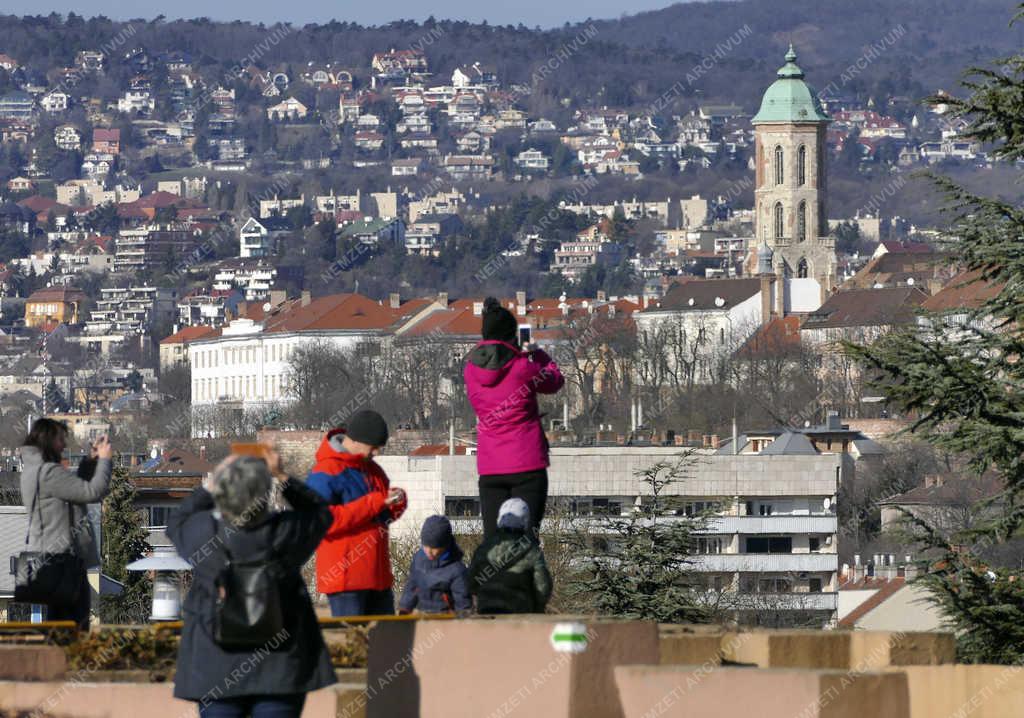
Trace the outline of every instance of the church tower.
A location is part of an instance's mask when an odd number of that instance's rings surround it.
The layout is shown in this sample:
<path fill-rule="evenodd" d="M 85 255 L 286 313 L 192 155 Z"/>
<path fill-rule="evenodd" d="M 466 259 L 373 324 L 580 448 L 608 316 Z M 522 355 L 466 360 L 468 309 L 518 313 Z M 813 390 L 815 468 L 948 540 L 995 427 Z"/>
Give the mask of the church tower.
<path fill-rule="evenodd" d="M 770 255 L 776 281 L 776 314 L 782 317 L 788 305 L 787 298 L 791 279 L 814 279 L 819 283 L 822 302 L 834 285 L 836 273 L 835 241 L 829 236 L 826 209 L 826 129 L 831 120 L 821 107 L 814 89 L 804 81 L 804 73 L 796 63 L 797 56 L 791 44 L 785 56 L 786 64 L 778 70 L 777 80 L 766 90 L 759 110 L 752 120 L 755 136 L 756 175 L 754 228 L 755 234 L 754 246 L 748 253 L 748 273 L 753 274 L 764 269 L 758 266 L 759 247 L 761 256 Z"/>

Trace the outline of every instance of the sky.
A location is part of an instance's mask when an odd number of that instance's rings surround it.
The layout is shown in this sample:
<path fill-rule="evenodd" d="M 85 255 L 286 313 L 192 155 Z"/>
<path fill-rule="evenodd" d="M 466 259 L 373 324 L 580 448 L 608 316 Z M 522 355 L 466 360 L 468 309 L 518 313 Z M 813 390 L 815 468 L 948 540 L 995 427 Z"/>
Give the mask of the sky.
<path fill-rule="evenodd" d="M 269 23 L 284 21 L 299 25 L 311 22 L 352 21 L 367 25 L 378 25 L 401 19 L 422 20 L 431 15 L 438 19 L 453 19 L 504 25 L 522 23 L 527 26 L 548 28 L 589 18 L 608 19 L 672 5 L 673 0 L 627 0 L 626 4 L 612 0 L 564 0 L 560 2 L 549 0 L 428 0 L 389 0 L 385 2 L 330 2 L 323 0 L 291 0 L 285 3 L 268 0 L 222 0 L 212 3 L 207 0 L 177 0 L 173 3 L 145 0 L 128 3 L 123 0 L 78 0 L 71 2 L 56 0 L 8 0 L 0 12 L 17 15 L 74 12 L 82 16 L 105 15 L 113 19 L 152 18 L 164 13 L 168 19 L 206 17 L 216 20 L 246 20 Z"/>

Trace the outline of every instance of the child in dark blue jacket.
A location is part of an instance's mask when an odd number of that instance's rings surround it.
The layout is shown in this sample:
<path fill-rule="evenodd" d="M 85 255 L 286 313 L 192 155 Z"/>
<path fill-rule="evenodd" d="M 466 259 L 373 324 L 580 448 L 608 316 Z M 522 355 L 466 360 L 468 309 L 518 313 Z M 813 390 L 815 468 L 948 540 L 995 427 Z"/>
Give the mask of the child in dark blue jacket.
<path fill-rule="evenodd" d="M 424 613 L 466 612 L 472 610 L 472 602 L 467 579 L 467 569 L 462 560 L 463 554 L 455 541 L 450 522 L 443 516 L 435 515 L 426 519 L 421 531 L 421 548 L 413 557 L 405 587 L 399 603 L 399 614 L 411 613 L 414 609 Z"/>

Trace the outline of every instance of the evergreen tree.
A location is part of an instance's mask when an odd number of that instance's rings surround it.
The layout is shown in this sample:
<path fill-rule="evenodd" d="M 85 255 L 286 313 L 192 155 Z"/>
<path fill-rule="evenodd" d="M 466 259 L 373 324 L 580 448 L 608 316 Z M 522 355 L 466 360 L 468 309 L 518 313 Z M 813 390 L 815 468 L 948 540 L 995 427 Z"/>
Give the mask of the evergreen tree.
<path fill-rule="evenodd" d="M 995 471 L 1005 482 L 1005 492 L 987 502 L 986 515 L 991 517 L 984 526 L 949 537 L 918 518 L 912 522 L 931 559 L 922 581 L 957 633 L 962 661 L 1013 664 L 1024 660 L 1024 580 L 1016 560 L 1005 561 L 1008 550 L 1020 541 L 1024 520 L 1024 362 L 1019 361 L 1024 351 L 1024 250 L 1024 208 L 993 198 L 977 195 L 943 177 L 932 178 L 947 196 L 953 221 L 950 233 L 959 237 L 954 253 L 962 269 L 972 273 L 960 281 L 988 284 L 996 294 L 975 308 L 963 307 L 956 310 L 966 321 L 926 314 L 926 326 L 886 336 L 870 346 L 848 346 L 849 351 L 880 376 L 876 383 L 892 404 L 916 417 L 911 430 L 938 448 L 965 457 L 973 474 Z M 993 156 L 1013 162 L 1024 157 L 1024 55 L 999 60 L 990 68 L 971 68 L 964 84 L 971 94 L 963 100 L 943 97 L 956 115 L 968 120 L 970 137 L 990 144 Z"/>
<path fill-rule="evenodd" d="M 696 458 L 693 452 L 688 451 L 635 472 L 637 479 L 644 488 L 639 506 L 623 508 L 629 512 L 627 516 L 610 516 L 593 523 L 591 532 L 579 532 L 569 539 L 571 548 L 579 558 L 583 568 L 570 578 L 569 594 L 587 604 L 600 614 L 662 622 L 707 622 L 711 616 L 705 600 L 706 594 L 695 574 L 686 570 L 697 543 L 696 534 L 706 526 L 705 515 L 686 516 L 678 505 L 663 495 L 667 488 L 690 478 Z"/>
<path fill-rule="evenodd" d="M 140 510 L 135 506 L 136 490 L 125 469 L 116 469 L 112 478 L 110 492 L 104 500 L 102 510 L 102 572 L 109 577 L 122 583 L 124 588 L 120 595 L 101 597 L 100 614 L 103 623 L 137 623 L 146 621 L 151 607 L 151 581 L 144 572 L 130 572 L 125 569 L 126 565 L 145 556 L 150 550 Z"/>

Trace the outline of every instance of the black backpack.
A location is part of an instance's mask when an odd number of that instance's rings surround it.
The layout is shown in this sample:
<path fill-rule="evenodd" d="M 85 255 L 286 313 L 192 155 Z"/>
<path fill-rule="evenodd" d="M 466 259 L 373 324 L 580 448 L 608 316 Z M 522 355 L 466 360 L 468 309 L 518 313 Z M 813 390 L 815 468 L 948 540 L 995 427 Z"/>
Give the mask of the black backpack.
<path fill-rule="evenodd" d="M 215 643 L 227 650 L 252 650 L 260 648 L 271 650 L 282 647 L 288 637 L 284 624 L 284 618 L 282 582 L 287 579 L 277 560 L 271 559 L 246 562 L 235 561 L 227 545 L 227 537 L 221 534 L 221 540 L 226 558 L 225 565 L 216 579 L 217 598 L 213 629 Z"/>

